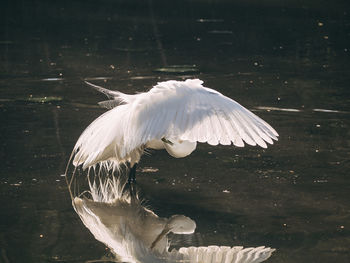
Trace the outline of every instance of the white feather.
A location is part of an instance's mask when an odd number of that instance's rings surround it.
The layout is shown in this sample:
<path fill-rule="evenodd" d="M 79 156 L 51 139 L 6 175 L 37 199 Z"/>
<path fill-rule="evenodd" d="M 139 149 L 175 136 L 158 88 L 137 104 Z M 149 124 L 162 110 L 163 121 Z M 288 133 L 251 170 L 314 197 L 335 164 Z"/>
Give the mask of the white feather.
<path fill-rule="evenodd" d="M 117 92 L 108 93 L 105 89 L 99 87 L 104 93 L 121 100 L 123 104 L 107 112 L 95 120 L 83 133 L 78 140 L 74 148 L 75 155 L 73 165 L 81 165 L 85 168 L 107 160 L 113 160 L 117 166 L 128 161 L 133 163 L 138 162 L 143 150 L 150 141 L 158 141 L 163 138 L 180 141 L 199 142 L 206 142 L 212 145 L 222 144 L 227 145 L 233 144 L 239 147 L 244 146 L 244 142 L 251 145 L 258 145 L 266 149 L 267 143 L 272 144 L 277 138 L 278 134 L 271 126 L 235 101 L 214 90 L 202 86 L 202 81 L 197 79 L 191 80 L 182 81 L 169 81 L 159 83 L 148 92 L 134 95 L 128 95 Z"/>

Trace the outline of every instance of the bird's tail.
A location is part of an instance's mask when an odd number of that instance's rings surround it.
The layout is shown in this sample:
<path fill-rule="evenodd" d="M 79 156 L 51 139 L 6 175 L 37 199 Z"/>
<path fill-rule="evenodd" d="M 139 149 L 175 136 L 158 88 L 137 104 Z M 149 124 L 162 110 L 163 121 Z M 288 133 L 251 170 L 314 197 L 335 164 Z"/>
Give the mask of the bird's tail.
<path fill-rule="evenodd" d="M 111 109 L 118 106 L 123 104 L 127 104 L 131 102 L 133 98 L 133 95 L 124 94 L 124 93 L 117 91 L 113 91 L 102 87 L 91 83 L 87 81 L 83 81 L 91 87 L 107 96 L 110 100 L 108 100 L 102 101 L 98 103 L 101 107 L 109 109 Z"/>

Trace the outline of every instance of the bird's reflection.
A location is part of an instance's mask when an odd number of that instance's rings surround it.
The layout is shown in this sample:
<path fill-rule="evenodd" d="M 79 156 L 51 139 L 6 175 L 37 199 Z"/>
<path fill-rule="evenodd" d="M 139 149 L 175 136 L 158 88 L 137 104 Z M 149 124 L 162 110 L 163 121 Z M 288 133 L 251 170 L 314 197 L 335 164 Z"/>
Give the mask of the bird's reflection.
<path fill-rule="evenodd" d="M 261 262 L 270 257 L 274 249 L 262 247 L 253 248 L 233 247 L 219 246 L 179 248 L 179 250 L 173 249 L 170 253 L 168 235 L 171 231 L 176 234 L 190 234 L 195 231 L 196 225 L 193 220 L 183 215 L 174 215 L 169 218 L 164 218 L 158 217 L 155 213 L 143 206 L 137 195 L 130 198 L 129 191 L 123 191 L 125 187 L 119 180 L 112 176 L 103 179 L 94 179 L 93 182 L 89 182 L 89 195 L 80 196 L 73 199 L 73 205 L 85 226 L 89 229 L 96 239 L 108 246 L 119 260 L 123 262 L 140 262 L 144 263 L 153 262 L 199 262 L 203 263 L 210 262 L 224 262 L 228 263 L 239 262 Z"/>

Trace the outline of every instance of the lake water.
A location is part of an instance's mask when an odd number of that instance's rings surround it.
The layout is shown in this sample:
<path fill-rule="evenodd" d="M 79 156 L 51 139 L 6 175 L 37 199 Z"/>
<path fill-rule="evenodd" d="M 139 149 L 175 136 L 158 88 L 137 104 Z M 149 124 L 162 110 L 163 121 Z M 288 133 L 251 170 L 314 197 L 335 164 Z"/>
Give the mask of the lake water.
<path fill-rule="evenodd" d="M 73 210 L 63 175 L 65 166 L 76 140 L 87 125 L 104 111 L 96 103 L 106 98 L 84 84 L 83 78 L 108 88 L 128 93 L 147 91 L 157 82 L 172 79 L 201 78 L 206 86 L 217 90 L 239 102 L 271 124 L 280 134 L 279 141 L 267 149 L 249 146 L 242 148 L 201 144 L 193 154 L 184 159 L 172 159 L 165 151 L 159 151 L 143 157 L 138 170 L 138 184 L 142 195 L 149 207 L 161 216 L 185 214 L 197 222 L 196 234 L 186 237 L 173 236 L 173 247 L 218 245 L 269 246 L 278 249 L 267 262 L 325 262 L 350 262 L 350 131 L 350 15 L 347 1 L 275 1 L 199 1 L 124 1 L 120 0 L 82 1 L 8 1 L 1 6 L 0 37 L 0 157 L 0 262 L 85 262 L 109 256 L 108 250 L 89 233 Z"/>

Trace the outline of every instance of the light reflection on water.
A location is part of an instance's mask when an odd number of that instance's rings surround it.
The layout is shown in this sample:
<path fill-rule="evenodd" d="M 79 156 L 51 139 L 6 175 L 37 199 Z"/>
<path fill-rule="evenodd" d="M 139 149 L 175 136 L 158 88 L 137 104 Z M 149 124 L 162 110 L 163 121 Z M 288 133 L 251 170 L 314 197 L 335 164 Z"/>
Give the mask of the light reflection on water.
<path fill-rule="evenodd" d="M 192 1 L 167 5 L 154 1 L 144 4 L 105 1 L 98 5 L 93 2 L 70 4 L 63 2 L 49 5 L 41 1 L 35 8 L 24 3 L 6 5 L 5 22 L 1 26 L 0 82 L 1 89 L 0 112 L 1 124 L 0 229 L 1 259 L 6 262 L 43 262 L 63 260 L 73 262 L 99 258 L 107 252 L 83 227 L 72 209 L 62 174 L 71 149 L 81 132 L 92 120 L 103 112 L 95 103 L 104 98 L 84 85 L 82 80 L 88 78 L 97 84 L 129 93 L 145 91 L 158 81 L 196 77 L 203 79 L 206 86 L 213 88 L 245 105 L 271 124 L 280 133 L 280 141 L 266 150 L 256 148 L 212 147 L 202 144 L 189 158 L 178 160 L 170 158 L 164 152 L 156 152 L 142 158 L 138 183 L 156 214 L 167 217 L 175 213 L 188 215 L 197 222 L 197 233 L 188 245 L 205 246 L 213 244 L 255 246 L 263 244 L 278 249 L 268 262 L 348 262 L 350 241 L 349 194 L 349 93 L 349 18 L 339 2 L 320 6 L 316 0 L 302 6 L 292 0 L 278 6 L 272 3 L 266 6 L 252 3 L 250 7 L 241 3 Z M 199 72 L 194 75 L 187 75 L 154 72 L 155 69 L 175 65 L 195 65 Z M 33 98 L 55 97 L 63 100 L 38 102 L 28 100 L 31 94 Z M 174 236 L 175 247 L 183 246 L 185 240 Z M 213 34 L 209 31 L 231 31 L 233 34 Z M 149 17 L 153 7 L 153 22 Z M 154 23 L 158 26 L 155 36 Z"/>
<path fill-rule="evenodd" d="M 86 227 L 94 236 L 98 240 L 103 243 L 109 248 L 117 260 L 123 262 L 142 262 L 146 263 L 165 262 L 190 262 L 194 263 L 229 262 L 240 263 L 261 262 L 269 258 L 275 250 L 268 247 L 244 248 L 240 246 L 231 247 L 214 245 L 205 247 L 184 246 L 179 249 L 170 249 L 169 234 L 173 233 L 184 236 L 188 236 L 187 243 L 191 239 L 196 227 L 196 223 L 191 219 L 183 215 L 173 215 L 168 218 L 159 217 L 151 210 L 143 205 L 145 201 L 141 201 L 137 195 L 133 197 L 129 195 L 128 189 L 119 178 L 109 172 L 97 169 L 93 172 L 83 173 L 85 178 L 87 175 L 89 179 L 89 184 L 88 191 L 83 192 L 77 196 L 72 196 L 73 207 Z M 74 182 L 78 180 L 76 171 L 72 173 L 71 178 Z M 105 178 L 100 178 L 102 173 Z"/>

